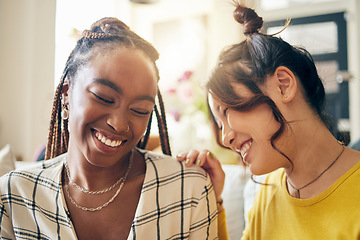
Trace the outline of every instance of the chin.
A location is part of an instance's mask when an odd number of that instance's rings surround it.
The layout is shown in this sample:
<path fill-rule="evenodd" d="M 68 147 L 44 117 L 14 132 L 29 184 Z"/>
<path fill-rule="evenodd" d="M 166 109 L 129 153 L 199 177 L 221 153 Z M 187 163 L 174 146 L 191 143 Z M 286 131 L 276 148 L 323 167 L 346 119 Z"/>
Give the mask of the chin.
<path fill-rule="evenodd" d="M 267 174 L 273 171 L 273 170 L 266 169 L 252 165 L 249 165 L 249 168 L 252 174 L 257 176 Z"/>

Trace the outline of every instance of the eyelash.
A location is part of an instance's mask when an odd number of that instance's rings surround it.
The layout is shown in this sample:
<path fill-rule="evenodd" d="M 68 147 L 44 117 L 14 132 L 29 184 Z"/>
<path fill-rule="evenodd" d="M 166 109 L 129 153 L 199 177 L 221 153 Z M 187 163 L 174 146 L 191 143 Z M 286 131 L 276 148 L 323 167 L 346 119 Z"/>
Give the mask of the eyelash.
<path fill-rule="evenodd" d="M 132 109 L 131 108 L 132 111 L 138 114 L 143 115 L 147 115 L 151 112 L 143 112 Z"/>
<path fill-rule="evenodd" d="M 223 114 L 226 118 L 226 114 L 228 110 L 228 108 L 226 108 L 225 110 L 224 108 Z"/>
<path fill-rule="evenodd" d="M 94 93 L 92 94 L 99 100 L 105 103 L 109 104 L 113 104 L 114 102 L 115 101 L 105 99 Z M 138 110 L 130 109 L 137 114 L 141 115 L 145 115 L 144 116 L 149 114 L 151 112 L 145 111 L 147 112 L 136 111 Z"/>
<path fill-rule="evenodd" d="M 94 93 L 93 93 L 96 98 L 103 102 L 110 104 L 114 103 L 114 101 L 109 100 L 105 99 Z"/>

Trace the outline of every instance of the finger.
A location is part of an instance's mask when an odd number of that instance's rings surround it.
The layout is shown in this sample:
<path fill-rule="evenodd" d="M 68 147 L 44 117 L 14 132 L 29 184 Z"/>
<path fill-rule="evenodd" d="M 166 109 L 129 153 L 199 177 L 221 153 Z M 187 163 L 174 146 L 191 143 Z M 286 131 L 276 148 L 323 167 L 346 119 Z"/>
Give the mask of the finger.
<path fill-rule="evenodd" d="M 208 171 L 208 170 L 215 169 L 219 168 L 220 163 L 218 159 L 209 151 L 208 150 L 204 150 L 199 154 L 199 158 L 201 159 L 200 167 L 201 166 Z"/>
<path fill-rule="evenodd" d="M 199 154 L 199 151 L 195 150 L 191 150 L 191 152 L 190 150 L 186 156 L 185 164 L 186 166 L 190 166 L 194 164 L 196 164 L 197 159 Z"/>
<path fill-rule="evenodd" d="M 203 167 L 206 164 L 207 160 L 207 155 L 209 151 L 208 150 L 204 150 L 200 152 L 199 153 L 196 160 L 196 165 Z"/>
<path fill-rule="evenodd" d="M 186 160 L 186 159 L 188 152 L 182 152 L 184 153 L 179 153 L 176 157 L 178 161 L 182 161 Z"/>
<path fill-rule="evenodd" d="M 207 153 L 208 164 L 209 164 L 211 168 L 221 168 L 221 164 L 219 160 L 210 152 Z"/>

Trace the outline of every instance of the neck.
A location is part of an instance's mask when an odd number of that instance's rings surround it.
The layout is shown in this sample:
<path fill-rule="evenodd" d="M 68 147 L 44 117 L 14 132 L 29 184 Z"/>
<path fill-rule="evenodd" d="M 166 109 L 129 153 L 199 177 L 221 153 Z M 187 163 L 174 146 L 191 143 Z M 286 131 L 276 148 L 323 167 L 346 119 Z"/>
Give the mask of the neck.
<path fill-rule="evenodd" d="M 300 189 L 300 194 L 301 198 L 314 196 L 329 186 L 323 182 L 332 183 L 332 176 L 336 163 L 333 163 L 341 153 L 343 148 L 322 123 L 320 122 L 311 121 L 311 125 L 305 126 L 303 125 L 307 125 L 306 121 L 296 126 L 296 123 L 292 124 L 293 135 L 297 135 L 294 138 L 293 146 L 290 158 L 293 164 L 285 168 L 288 180 L 289 181 L 288 186 L 289 191 L 294 197 L 296 194 L 296 189 Z"/>
<path fill-rule="evenodd" d="M 79 185 L 86 189 L 93 191 L 100 190 L 108 187 L 112 185 L 119 180 L 127 170 L 129 163 L 130 153 L 126 155 L 120 159 L 110 166 L 96 166 L 89 160 L 82 155 L 77 157 L 69 151 L 67 158 L 67 163 L 69 171 L 69 174 L 74 182 Z M 134 154 L 134 158 L 133 165 L 132 169 L 134 170 L 135 165 L 137 165 L 135 160 L 137 155 L 135 150 Z M 133 170 L 128 174 L 130 175 Z"/>

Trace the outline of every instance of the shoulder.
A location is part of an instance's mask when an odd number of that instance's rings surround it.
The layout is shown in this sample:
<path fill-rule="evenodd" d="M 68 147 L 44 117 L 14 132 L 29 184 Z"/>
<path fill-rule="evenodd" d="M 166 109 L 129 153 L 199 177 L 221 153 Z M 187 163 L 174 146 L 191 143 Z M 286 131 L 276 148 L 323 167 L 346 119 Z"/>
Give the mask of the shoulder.
<path fill-rule="evenodd" d="M 286 175 L 284 170 L 283 169 L 279 169 L 270 173 L 266 176 L 264 176 L 265 180 L 258 183 L 259 185 L 260 183 L 260 188 L 258 193 L 257 196 L 257 202 L 261 202 L 261 204 L 264 204 L 264 202 L 269 202 L 274 197 L 275 193 L 281 190 L 281 186 L 283 179 Z"/>
<path fill-rule="evenodd" d="M 207 178 L 207 174 L 205 170 L 200 167 L 196 166 L 186 167 L 184 163 L 183 162 L 179 162 L 176 158 L 168 155 L 164 155 L 164 154 L 141 150 L 142 153 L 144 153 L 144 157 L 147 165 L 147 167 L 152 167 L 161 174 L 170 174 L 184 172 L 184 174 L 197 176 L 201 178 Z"/>
<path fill-rule="evenodd" d="M 144 153 L 144 157 L 146 162 L 146 174 L 144 186 L 152 186 L 156 185 L 161 186 L 170 185 L 174 186 L 176 185 L 180 185 L 187 189 L 193 189 L 197 188 L 200 189 L 208 189 L 212 188 L 211 181 L 205 170 L 200 167 L 196 166 L 186 167 L 183 162 L 179 162 L 176 158 L 166 155 L 152 152 L 148 151 L 140 150 L 140 152 Z"/>
<path fill-rule="evenodd" d="M 65 155 L 61 155 L 57 157 L 52 159 L 37 162 L 29 166 L 12 171 L 5 175 L 0 178 L 0 190 L 2 193 L 5 189 L 16 188 L 25 188 L 31 185 L 36 185 L 36 184 L 53 186 L 58 185 L 59 180 L 58 175 L 62 168 L 64 159 L 65 159 Z"/>
<path fill-rule="evenodd" d="M 268 174 L 268 175 L 265 181 L 266 184 L 270 184 L 279 185 L 281 184 L 281 180 L 286 176 L 285 172 L 283 168 L 279 169 L 278 169 Z"/>

